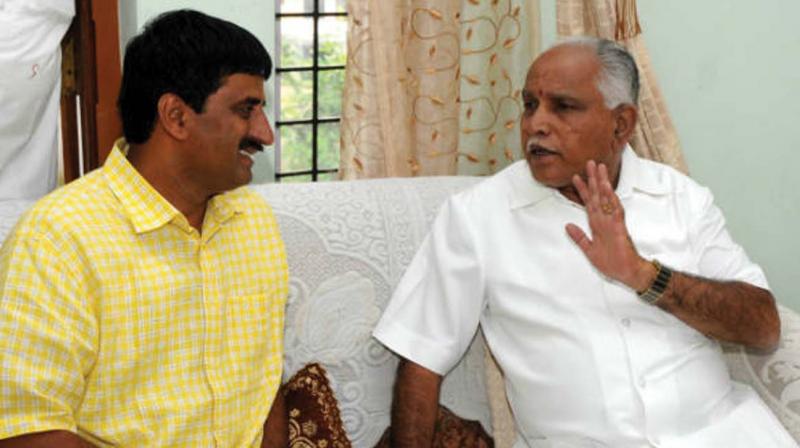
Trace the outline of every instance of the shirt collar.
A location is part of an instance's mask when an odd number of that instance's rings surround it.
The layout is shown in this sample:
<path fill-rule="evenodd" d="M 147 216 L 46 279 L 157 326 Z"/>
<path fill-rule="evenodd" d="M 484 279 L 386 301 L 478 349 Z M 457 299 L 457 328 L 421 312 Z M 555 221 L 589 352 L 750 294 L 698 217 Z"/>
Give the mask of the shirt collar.
<path fill-rule="evenodd" d="M 535 204 L 553 195 L 556 190 L 545 186 L 541 184 L 534 179 L 526 160 L 521 160 L 512 165 L 509 169 L 514 170 L 510 178 L 511 182 L 509 205 L 512 210 Z"/>
<path fill-rule="evenodd" d="M 124 139 L 118 139 L 103 166 L 103 171 L 112 191 L 121 204 L 132 224 L 136 233 L 144 233 L 160 227 L 169 222 L 181 213 L 154 189 L 129 162 L 126 157 L 128 146 Z"/>
<path fill-rule="evenodd" d="M 669 193 L 668 187 L 659 179 L 652 175 L 650 170 L 646 169 L 645 162 L 638 157 L 629 145 L 623 149 L 619 182 L 616 189 L 616 193 L 621 199 L 631 196 L 634 191 L 641 191 L 649 194 L 658 195 Z M 512 187 L 510 191 L 509 205 L 512 210 L 536 204 L 549 197 L 559 194 L 556 189 L 542 185 L 534 179 L 526 161 L 522 160 L 508 168 L 515 170 L 511 177 Z"/>
<path fill-rule="evenodd" d="M 182 221 L 188 229 L 188 222 L 182 214 L 168 201 L 152 187 L 149 183 L 130 163 L 126 157 L 128 146 L 124 139 L 118 139 L 115 144 L 104 164 L 102 169 L 112 191 L 121 204 L 132 224 L 136 233 L 144 233 L 159 228 L 172 221 Z M 245 208 L 243 200 L 243 189 L 238 189 L 233 191 L 214 196 L 209 202 L 204 222 L 210 219 L 217 223 L 223 223 L 229 219 L 235 214 L 243 212 Z"/>
<path fill-rule="evenodd" d="M 245 212 L 247 207 L 245 198 L 248 187 L 241 187 L 230 191 L 216 195 L 211 198 L 209 202 L 206 214 L 206 218 L 210 218 L 219 223 L 224 223 L 235 215 Z"/>
<path fill-rule="evenodd" d="M 649 169 L 648 164 L 653 163 L 642 159 L 633 151 L 629 144 L 623 149 L 619 181 L 616 190 L 617 195 L 622 199 L 629 197 L 636 191 L 652 195 L 661 195 L 669 193 L 669 185 L 664 182 L 661 178 L 656 176 L 652 169 Z"/>

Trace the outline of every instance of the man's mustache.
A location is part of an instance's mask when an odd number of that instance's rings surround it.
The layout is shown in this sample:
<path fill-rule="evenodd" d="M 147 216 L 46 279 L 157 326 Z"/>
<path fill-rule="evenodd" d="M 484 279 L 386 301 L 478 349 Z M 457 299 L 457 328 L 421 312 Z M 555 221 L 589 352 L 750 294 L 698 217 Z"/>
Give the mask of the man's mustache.
<path fill-rule="evenodd" d="M 552 153 L 557 154 L 560 152 L 556 150 L 539 144 L 537 139 L 530 138 L 527 142 L 525 148 L 527 152 L 540 151 Z"/>
<path fill-rule="evenodd" d="M 238 149 L 243 150 L 252 148 L 257 151 L 264 151 L 263 145 L 257 141 L 249 138 L 244 138 L 240 143 Z"/>

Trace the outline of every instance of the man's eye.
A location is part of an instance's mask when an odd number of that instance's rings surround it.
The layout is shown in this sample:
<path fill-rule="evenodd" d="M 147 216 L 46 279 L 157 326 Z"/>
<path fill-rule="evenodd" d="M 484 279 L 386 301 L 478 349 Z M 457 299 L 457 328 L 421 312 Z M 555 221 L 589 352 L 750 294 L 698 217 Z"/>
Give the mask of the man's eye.
<path fill-rule="evenodd" d="M 236 110 L 237 114 L 241 117 L 246 119 L 250 118 L 253 112 L 254 108 L 251 106 L 244 106 L 246 107 L 241 107 Z"/>
<path fill-rule="evenodd" d="M 575 106 L 571 104 L 563 102 L 557 102 L 555 106 L 555 109 L 561 111 L 566 111 L 570 110 L 575 109 Z"/>
<path fill-rule="evenodd" d="M 523 105 L 525 112 L 532 112 L 537 108 L 538 104 L 538 102 L 530 100 L 531 101 L 525 101 L 524 100 Z"/>

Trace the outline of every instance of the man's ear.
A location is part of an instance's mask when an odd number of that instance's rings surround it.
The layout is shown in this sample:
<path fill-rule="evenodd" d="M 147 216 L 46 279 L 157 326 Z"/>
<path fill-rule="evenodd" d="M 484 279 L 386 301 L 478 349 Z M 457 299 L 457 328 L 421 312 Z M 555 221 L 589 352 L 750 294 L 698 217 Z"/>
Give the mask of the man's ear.
<path fill-rule="evenodd" d="M 188 115 L 192 112 L 190 107 L 178 96 L 172 93 L 166 93 L 160 96 L 157 106 L 158 116 L 158 122 L 167 134 L 178 140 L 185 140 L 188 136 L 187 123 Z"/>
<path fill-rule="evenodd" d="M 617 146 L 621 148 L 630 140 L 634 132 L 638 117 L 638 111 L 636 107 L 630 104 L 620 104 L 614 111 L 615 119 L 614 140 Z"/>

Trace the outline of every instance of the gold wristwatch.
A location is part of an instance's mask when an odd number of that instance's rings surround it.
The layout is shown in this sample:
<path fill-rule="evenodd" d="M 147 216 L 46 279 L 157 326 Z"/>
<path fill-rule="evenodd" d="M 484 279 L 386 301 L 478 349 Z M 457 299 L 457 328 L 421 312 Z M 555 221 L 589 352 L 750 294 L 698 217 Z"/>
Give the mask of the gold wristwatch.
<path fill-rule="evenodd" d="M 651 305 L 655 305 L 665 292 L 672 275 L 672 270 L 667 267 L 662 265 L 659 261 L 654 259 L 651 262 L 656 269 L 657 273 L 653 281 L 648 288 L 643 291 L 637 293 L 641 299 Z"/>

